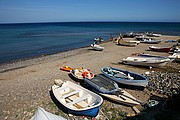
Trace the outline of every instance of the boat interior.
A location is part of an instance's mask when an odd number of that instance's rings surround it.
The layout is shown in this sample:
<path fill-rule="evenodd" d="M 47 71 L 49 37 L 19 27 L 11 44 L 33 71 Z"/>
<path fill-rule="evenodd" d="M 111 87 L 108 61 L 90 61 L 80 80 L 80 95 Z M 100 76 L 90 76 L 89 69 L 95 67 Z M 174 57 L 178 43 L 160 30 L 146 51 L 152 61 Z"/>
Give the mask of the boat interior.
<path fill-rule="evenodd" d="M 64 87 L 60 89 L 59 88 L 58 93 L 62 94 L 61 95 L 61 99 L 62 101 L 65 105 L 70 107 L 74 109 L 83 109 L 89 107 L 93 105 L 95 101 L 94 101 L 92 96 L 90 94 L 86 93 L 82 90 L 76 90 L 72 88 L 68 87 Z"/>

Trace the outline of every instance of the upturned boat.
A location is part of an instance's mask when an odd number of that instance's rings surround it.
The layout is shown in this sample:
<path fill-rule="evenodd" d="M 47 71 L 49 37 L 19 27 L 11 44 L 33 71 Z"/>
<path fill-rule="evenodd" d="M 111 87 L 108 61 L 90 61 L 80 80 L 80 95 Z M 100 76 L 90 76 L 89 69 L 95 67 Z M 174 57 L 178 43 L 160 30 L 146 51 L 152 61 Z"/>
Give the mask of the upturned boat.
<path fill-rule="evenodd" d="M 141 102 L 135 98 L 130 94 L 124 90 L 123 90 L 120 88 L 119 88 L 117 83 L 113 81 L 102 75 L 96 75 L 95 77 L 91 79 L 85 78 L 84 80 L 88 87 L 89 88 L 90 88 L 95 92 L 111 100 L 119 103 L 122 104 L 126 105 L 131 106 L 139 105 Z"/>
<path fill-rule="evenodd" d="M 148 83 L 148 79 L 142 75 L 134 73 L 129 71 L 123 70 L 117 68 L 107 67 L 109 66 L 102 68 L 101 69 L 101 70 L 104 75 L 112 80 L 113 80 L 118 83 L 128 85 L 142 87 L 146 87 Z"/>
<path fill-rule="evenodd" d="M 52 86 L 52 92 L 54 96 L 60 104 L 62 108 L 69 112 L 68 113 L 76 115 L 87 116 L 93 117 L 97 116 L 98 113 L 101 105 L 103 102 L 103 98 L 97 94 L 89 90 L 84 88 L 79 85 L 69 81 L 63 81 L 58 79 L 54 82 L 57 83 Z"/>

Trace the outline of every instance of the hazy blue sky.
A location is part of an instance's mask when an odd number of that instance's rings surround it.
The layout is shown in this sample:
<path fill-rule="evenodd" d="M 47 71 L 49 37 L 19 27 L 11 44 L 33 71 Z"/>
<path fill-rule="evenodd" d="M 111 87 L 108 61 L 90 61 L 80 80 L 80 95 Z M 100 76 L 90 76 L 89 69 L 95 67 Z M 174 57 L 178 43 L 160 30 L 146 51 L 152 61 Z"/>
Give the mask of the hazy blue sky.
<path fill-rule="evenodd" d="M 141 21 L 148 21 L 176 22 L 180 22 L 180 0 L 0 0 L 0 23 L 17 23 L 21 22 L 25 23 L 34 22 L 61 22 L 82 21 Z"/>

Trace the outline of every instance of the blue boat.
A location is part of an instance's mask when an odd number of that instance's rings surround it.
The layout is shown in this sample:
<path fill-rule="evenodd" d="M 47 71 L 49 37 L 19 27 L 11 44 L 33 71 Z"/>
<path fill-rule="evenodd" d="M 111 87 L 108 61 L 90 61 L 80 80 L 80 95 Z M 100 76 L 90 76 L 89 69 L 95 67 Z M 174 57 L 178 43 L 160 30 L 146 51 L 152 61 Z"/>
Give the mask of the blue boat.
<path fill-rule="evenodd" d="M 53 85 L 52 88 L 52 92 L 54 96 L 60 104 L 64 110 L 71 114 L 83 116 L 88 116 L 93 117 L 97 116 L 98 113 L 101 105 L 102 105 L 103 101 L 103 98 L 97 94 L 93 92 L 89 91 L 91 90 L 86 89 L 79 85 L 69 81 L 55 80 L 62 84 L 57 85 Z"/>
<path fill-rule="evenodd" d="M 95 92 L 111 100 L 119 103 L 124 105 L 133 106 L 140 104 L 141 102 L 135 98 L 130 94 L 124 90 L 120 88 L 119 88 L 117 83 L 111 80 L 103 75 L 95 75 L 95 77 L 91 79 L 85 78 L 84 81 L 86 83 L 87 87 L 92 89 Z"/>
<path fill-rule="evenodd" d="M 122 70 L 117 68 L 107 67 L 103 67 L 105 68 L 101 68 L 101 70 L 104 75 L 112 80 L 113 80 L 118 83 L 128 85 L 142 87 L 146 87 L 148 83 L 148 79 L 142 75 L 131 72 L 124 70 Z"/>

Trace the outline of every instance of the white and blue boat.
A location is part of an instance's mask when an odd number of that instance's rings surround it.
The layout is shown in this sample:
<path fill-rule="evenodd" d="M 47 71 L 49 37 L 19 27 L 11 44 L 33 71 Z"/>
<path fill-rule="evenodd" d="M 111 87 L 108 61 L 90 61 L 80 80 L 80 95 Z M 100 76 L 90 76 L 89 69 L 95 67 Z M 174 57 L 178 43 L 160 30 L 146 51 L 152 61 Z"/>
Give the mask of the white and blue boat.
<path fill-rule="evenodd" d="M 87 116 L 93 117 L 97 116 L 98 113 L 101 105 L 102 105 L 103 101 L 103 98 L 97 94 L 87 89 L 86 89 L 79 85 L 69 81 L 56 80 L 57 81 L 61 84 L 56 85 L 56 84 L 52 86 L 52 92 L 54 96 L 60 104 L 63 109 L 69 113 L 67 114 L 72 114 L 76 115 Z"/>
<path fill-rule="evenodd" d="M 146 87 L 148 83 L 148 79 L 142 75 L 134 73 L 129 71 L 123 70 L 117 68 L 107 67 L 103 67 L 105 68 L 101 68 L 101 70 L 104 75 L 112 80 L 114 80 L 116 82 L 121 84 L 134 86 L 141 87 Z"/>
<path fill-rule="evenodd" d="M 120 88 L 119 88 L 117 83 L 111 80 L 103 75 L 95 75 L 95 77 L 91 79 L 85 78 L 84 81 L 86 85 L 86 87 L 90 88 L 91 89 L 95 92 L 101 95 L 102 96 L 107 98 L 111 100 L 124 105 L 131 106 L 139 105 L 141 102 L 135 98 L 130 94 L 124 90 Z"/>
<path fill-rule="evenodd" d="M 155 44 L 157 44 L 161 42 L 163 40 L 158 40 L 150 38 L 144 38 L 140 40 L 140 43 Z"/>

